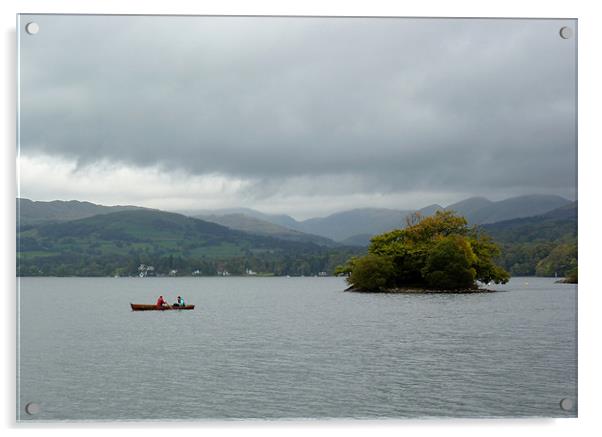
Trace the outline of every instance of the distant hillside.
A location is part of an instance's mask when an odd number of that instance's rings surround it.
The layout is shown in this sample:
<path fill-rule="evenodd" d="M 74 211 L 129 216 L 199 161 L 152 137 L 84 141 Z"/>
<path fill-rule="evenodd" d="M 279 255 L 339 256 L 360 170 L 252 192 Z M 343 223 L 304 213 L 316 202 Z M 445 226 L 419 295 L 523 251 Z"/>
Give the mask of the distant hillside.
<path fill-rule="evenodd" d="M 417 211 L 420 215 L 425 217 L 428 216 L 434 215 L 437 211 L 441 211 L 445 209 L 438 204 L 435 204 L 424 207 Z"/>
<path fill-rule="evenodd" d="M 445 208 L 447 210 L 452 210 L 457 212 L 461 215 L 468 219 L 472 222 L 472 217 L 477 214 L 479 210 L 482 210 L 488 208 L 495 203 L 483 197 L 472 197 L 450 205 Z"/>
<path fill-rule="evenodd" d="M 374 209 L 357 209 L 334 214 L 324 218 L 310 219 L 300 223 L 299 228 L 307 232 L 325 236 L 341 243 L 360 246 L 368 246 L 371 236 L 405 226 L 405 218 L 414 211 L 408 210 Z M 480 197 L 469 198 L 443 208 L 438 205 L 430 205 L 417 211 L 424 216 L 429 216 L 440 210 L 454 210 L 467 219 L 470 224 L 484 224 L 518 218 L 539 215 L 560 207 L 570 207 L 571 201 L 558 196 L 531 195 L 511 198 L 496 202 Z"/>
<path fill-rule="evenodd" d="M 514 275 L 521 276 L 537 275 L 542 276 L 565 276 L 577 268 L 577 223 L 577 201 L 537 216 L 509 220 L 491 224 L 481 225 L 482 229 L 501 245 L 502 253 L 500 259 L 500 264 Z"/>
<path fill-rule="evenodd" d="M 366 247 L 370 245 L 371 239 L 374 235 L 370 234 L 358 234 L 360 235 L 355 235 L 347 238 L 341 241 L 341 244 L 351 246 Z"/>
<path fill-rule="evenodd" d="M 253 234 L 267 236 L 289 241 L 305 242 L 314 243 L 322 246 L 333 247 L 339 244 L 327 238 L 298 231 L 276 224 L 240 213 L 234 213 L 223 215 L 203 215 L 197 216 L 197 218 L 222 225 L 234 230 L 238 230 Z"/>
<path fill-rule="evenodd" d="M 524 217 L 539 215 L 563 206 L 569 205 L 572 202 L 559 196 L 547 195 L 527 195 L 506 199 L 501 201 L 493 202 L 483 198 L 471 198 L 448 206 L 446 210 L 454 210 L 462 215 L 472 224 L 481 224 L 492 223 Z"/>
<path fill-rule="evenodd" d="M 361 234 L 370 234 L 372 235 L 405 225 L 405 217 L 413 211 L 407 211 L 378 208 L 361 208 L 337 213 L 321 218 L 314 218 L 303 221 L 300 225 L 301 230 L 308 233 L 325 236 L 336 241 L 342 241 L 348 238 Z"/>
<path fill-rule="evenodd" d="M 563 206 L 555 209 L 545 213 L 541 215 L 547 219 L 567 219 L 572 220 L 576 222 L 578 219 L 578 203 L 579 202 L 575 201 Z"/>
<path fill-rule="evenodd" d="M 406 224 L 406 218 L 414 212 L 418 212 L 423 217 L 429 216 L 444 208 L 439 205 L 433 204 L 416 211 L 406 210 L 368 209 L 353 210 L 342 213 L 332 215 L 320 220 L 319 225 L 323 227 L 325 222 L 330 227 L 315 229 L 310 226 L 316 226 L 314 222 L 309 226 L 307 224 L 309 220 L 302 223 L 301 225 L 313 230 L 317 233 L 322 232 L 328 232 L 333 238 L 338 234 L 331 232 L 338 229 L 338 233 L 346 235 L 361 229 L 362 232 L 350 235 L 342 239 L 335 239 L 342 244 L 351 246 L 366 247 L 370 244 L 370 241 L 373 236 L 396 228 L 403 228 Z M 347 219 L 347 222 L 340 221 L 341 215 Z M 347 225 L 352 222 L 352 226 Z"/>
<path fill-rule="evenodd" d="M 351 238 L 359 234 L 368 234 L 373 235 L 399 226 L 405 222 L 405 217 L 412 211 L 407 211 L 379 208 L 364 208 L 345 211 L 337 213 L 324 217 L 311 218 L 303 221 L 298 221 L 287 215 L 278 215 L 264 214 L 251 209 L 239 208 L 207 211 L 202 213 L 190 211 L 186 213 L 193 216 L 211 220 L 223 224 L 229 223 L 239 229 L 246 227 L 249 232 L 256 232 L 250 220 L 245 223 L 237 223 L 236 219 L 229 217 L 233 214 L 241 214 L 249 218 L 253 218 L 308 235 L 322 237 L 343 244 L 346 238 Z M 318 244 L 325 244 L 324 240 L 320 242 L 313 240 Z M 433 204 L 429 209 L 434 208 Z M 260 226 L 266 229 L 265 225 Z M 299 234 L 290 234 L 300 236 Z"/>
<path fill-rule="evenodd" d="M 206 220 L 257 235 L 270 236 L 289 241 L 310 242 L 326 246 L 332 246 L 334 242 L 357 245 L 366 245 L 371 236 L 404 226 L 406 217 L 414 211 L 405 209 L 363 208 L 348 210 L 321 217 L 298 221 L 286 214 L 266 214 L 249 208 L 236 208 L 210 211 L 189 211 L 188 215 L 194 214 Z M 454 210 L 465 217 L 472 224 L 486 224 L 518 218 L 540 215 L 552 210 L 570 205 L 570 201 L 559 196 L 541 195 L 529 195 L 516 197 L 494 202 L 482 197 L 469 198 L 446 207 L 447 210 Z M 26 199 L 17 199 L 19 214 L 19 226 L 24 227 L 46 223 L 54 223 L 91 217 L 100 214 L 142 209 L 134 206 L 110 206 L 96 205 L 90 202 L 68 201 L 36 202 Z M 418 210 L 424 217 L 444 208 L 439 205 L 433 204 Z"/>
<path fill-rule="evenodd" d="M 299 222 L 287 215 L 283 214 L 268 214 L 249 208 L 223 208 L 225 209 L 205 210 L 194 210 L 176 211 L 176 212 L 193 217 L 210 216 L 222 217 L 229 215 L 237 214 L 274 224 L 291 229 L 298 230 L 298 226 Z"/>
<path fill-rule="evenodd" d="M 167 212 L 140 209 L 98 215 L 68 222 L 36 225 L 17 233 L 18 275 L 92 275 L 135 274 L 139 263 L 153 264 L 159 272 L 166 273 L 175 268 L 187 275 L 198 269 L 206 274 L 215 274 L 220 270 L 227 270 L 233 274 L 243 274 L 247 269 L 274 274 L 316 274 L 322 271 L 329 272 L 354 251 L 346 248 L 333 250 L 310 243 L 287 241 L 274 238 L 253 235 L 205 221 Z"/>
<path fill-rule="evenodd" d="M 504 243 L 514 243 L 544 241 L 556 241 L 560 239 L 573 238 L 577 238 L 577 202 L 571 202 L 569 204 L 540 215 L 530 217 L 513 219 L 490 224 L 486 224 L 481 226 L 485 232 L 497 241 Z"/>
<path fill-rule="evenodd" d="M 99 205 L 84 201 L 62 201 L 58 200 L 46 202 L 44 201 L 34 201 L 23 198 L 16 198 L 17 223 L 20 227 L 55 222 L 61 222 L 85 218 L 100 214 L 107 214 L 115 212 L 142 209 L 144 208 L 133 206 L 107 206 Z"/>

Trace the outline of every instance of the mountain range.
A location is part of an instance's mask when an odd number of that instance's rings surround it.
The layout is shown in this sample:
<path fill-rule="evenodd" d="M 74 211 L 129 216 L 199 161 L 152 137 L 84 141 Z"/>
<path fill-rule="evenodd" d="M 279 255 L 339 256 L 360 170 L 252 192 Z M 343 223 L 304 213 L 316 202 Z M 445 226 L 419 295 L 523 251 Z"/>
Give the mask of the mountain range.
<path fill-rule="evenodd" d="M 578 203 L 576 201 L 539 215 L 528 217 L 518 218 L 482 225 L 482 229 L 490 236 L 500 243 L 508 243 L 513 244 L 537 241 L 556 241 L 562 239 L 566 240 L 568 239 L 577 238 Z"/>
<path fill-rule="evenodd" d="M 485 224 L 492 223 L 524 217 L 536 216 L 572 203 L 571 201 L 560 196 L 548 195 L 526 195 L 524 196 L 514 197 L 494 202 L 482 197 L 473 197 L 450 205 L 445 209 L 456 211 L 462 215 L 472 224 Z"/>
<path fill-rule="evenodd" d="M 253 234 L 272 237 L 287 241 L 306 242 L 314 243 L 321 246 L 332 247 L 340 245 L 334 241 L 325 237 L 302 232 L 274 223 L 241 213 L 228 213 L 224 215 L 195 215 L 194 217 L 202 220 L 219 224 L 228 228 Z"/>
<path fill-rule="evenodd" d="M 405 218 L 416 211 L 424 216 L 432 215 L 438 210 L 453 210 L 464 216 L 470 224 L 485 224 L 518 218 L 534 216 L 571 204 L 570 200 L 555 195 L 525 195 L 497 201 L 492 201 L 482 197 L 472 197 L 444 207 L 434 204 L 417 210 L 407 209 L 361 208 L 338 212 L 325 217 L 319 217 L 298 221 L 287 215 L 272 215 L 249 209 L 234 209 L 206 211 L 188 211 L 188 215 L 222 224 L 236 229 L 254 233 L 267 232 L 271 235 L 284 233 L 283 228 L 329 239 L 342 244 L 351 245 L 366 246 L 372 236 L 393 229 L 405 226 Z M 268 231 L 267 223 L 281 227 Z"/>
<path fill-rule="evenodd" d="M 373 209 L 357 209 L 296 223 L 304 229 L 323 229 L 339 239 L 344 234 L 339 231 L 344 228 L 348 234 L 366 229 L 370 232 L 349 237 L 338 243 L 325 237 L 307 233 L 270 222 L 271 215 L 257 213 L 263 220 L 252 216 L 252 211 L 205 215 L 203 219 L 158 210 L 128 206 L 110 207 L 83 202 L 36 202 L 26 199 L 16 199 L 20 216 L 17 231 L 18 273 L 22 275 L 97 275 L 132 274 L 140 263 L 153 263 L 165 272 L 175 267 L 189 273 L 195 269 L 214 273 L 223 268 L 241 274 L 247 269 L 276 274 L 315 274 L 332 269 L 352 256 L 363 253 L 372 232 L 382 232 L 403 225 L 409 210 Z M 514 274 L 530 275 L 540 270 L 544 274 L 567 270 L 551 261 L 568 252 L 571 265 L 576 264 L 577 203 L 562 199 L 531 196 L 498 202 L 475 198 L 446 207 L 463 211 L 466 216 L 483 220 L 512 216 L 508 210 L 495 210 L 494 205 L 515 206 L 515 214 L 525 214 L 531 211 L 539 211 L 557 203 L 562 206 L 535 215 L 482 224 L 482 228 L 503 246 L 502 264 Z M 425 216 L 443 208 L 437 205 L 431 205 L 420 210 Z"/>
<path fill-rule="evenodd" d="M 180 211 L 185 215 L 222 225 L 231 229 L 256 235 L 272 237 L 288 241 L 307 242 L 332 248 L 338 244 L 347 245 L 366 246 L 374 235 L 404 226 L 407 215 L 417 212 L 424 216 L 432 215 L 438 210 L 453 210 L 464 216 L 470 224 L 485 224 L 539 215 L 564 206 L 571 205 L 571 201 L 560 196 L 546 195 L 526 195 L 498 201 L 492 201 L 482 197 L 472 197 L 444 207 L 436 204 L 429 205 L 418 210 L 382 208 L 358 208 L 339 212 L 323 217 L 317 217 L 299 221 L 286 214 L 268 214 L 248 208 L 238 208 L 210 210 Z M 97 205 L 89 202 L 69 201 L 59 201 L 43 202 L 17 198 L 18 222 L 19 227 L 48 223 L 55 223 L 90 217 L 101 214 L 142 209 L 135 206 L 109 206 Z"/>

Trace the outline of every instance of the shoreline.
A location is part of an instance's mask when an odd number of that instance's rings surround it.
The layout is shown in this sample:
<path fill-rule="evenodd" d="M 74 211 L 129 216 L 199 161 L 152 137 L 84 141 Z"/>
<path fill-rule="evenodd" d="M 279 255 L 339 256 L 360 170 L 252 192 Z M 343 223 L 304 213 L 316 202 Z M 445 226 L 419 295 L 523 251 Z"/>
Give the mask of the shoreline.
<path fill-rule="evenodd" d="M 378 291 L 370 291 L 349 287 L 343 291 L 369 294 L 376 294 L 467 294 L 490 293 L 498 292 L 500 290 L 495 290 L 484 288 L 476 288 L 452 290 L 443 290 L 423 289 L 416 287 L 398 287 L 386 289 Z"/>

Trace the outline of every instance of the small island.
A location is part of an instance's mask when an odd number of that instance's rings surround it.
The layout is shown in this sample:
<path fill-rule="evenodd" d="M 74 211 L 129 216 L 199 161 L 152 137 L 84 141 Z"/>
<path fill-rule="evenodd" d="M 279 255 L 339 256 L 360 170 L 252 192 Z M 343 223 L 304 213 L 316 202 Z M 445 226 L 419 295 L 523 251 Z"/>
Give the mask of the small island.
<path fill-rule="evenodd" d="M 451 211 L 438 211 L 435 215 L 424 218 L 418 214 L 410 215 L 406 221 L 407 226 L 403 229 L 398 229 L 373 237 L 366 256 L 353 257 L 344 265 L 337 267 L 336 274 L 347 275 L 348 291 L 373 292 L 385 292 L 426 293 L 431 292 L 468 293 L 493 291 L 479 287 L 478 282 L 485 284 L 494 283 L 506 283 L 510 276 L 504 269 L 495 264 L 494 260 L 500 253 L 500 249 L 491 238 L 483 233 L 476 227 L 469 227 L 466 219 Z"/>

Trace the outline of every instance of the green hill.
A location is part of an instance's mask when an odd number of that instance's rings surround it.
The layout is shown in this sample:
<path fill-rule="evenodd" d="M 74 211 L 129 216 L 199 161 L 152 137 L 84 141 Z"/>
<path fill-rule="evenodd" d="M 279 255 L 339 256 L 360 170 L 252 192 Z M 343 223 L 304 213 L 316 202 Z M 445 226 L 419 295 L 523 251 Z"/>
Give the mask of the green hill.
<path fill-rule="evenodd" d="M 349 246 L 368 247 L 370 243 L 371 239 L 374 235 L 372 234 L 358 234 L 360 235 L 355 235 L 351 237 L 344 239 L 341 243 Z"/>
<path fill-rule="evenodd" d="M 564 276 L 577 267 L 577 202 L 573 202 L 538 216 L 509 220 L 480 226 L 484 231 L 500 243 L 502 250 L 501 265 L 513 275 Z"/>
<path fill-rule="evenodd" d="M 44 201 L 34 201 L 23 198 L 16 198 L 17 224 L 18 228 L 47 223 L 54 223 L 80 219 L 102 214 L 106 214 L 115 212 L 142 209 L 144 208 L 133 206 L 105 206 L 83 201 L 62 201 L 58 200 L 46 202 Z"/>
<path fill-rule="evenodd" d="M 232 229 L 242 231 L 253 234 L 267 236 L 289 241 L 304 242 L 314 243 L 323 246 L 332 247 L 340 245 L 327 238 L 315 235 L 305 233 L 257 218 L 249 216 L 243 213 L 233 213 L 222 215 L 199 215 L 197 218 L 222 225 Z"/>
<path fill-rule="evenodd" d="M 577 234 L 577 207 L 576 202 L 566 206 L 538 216 L 503 221 L 491 224 L 482 225 L 482 228 L 491 236 L 498 241 L 504 243 L 515 243 L 545 241 L 555 241 L 570 238 L 576 238 Z"/>
<path fill-rule="evenodd" d="M 18 275 L 134 275 L 139 264 L 153 265 L 158 273 L 167 273 L 174 269 L 185 275 L 199 269 L 204 275 L 226 270 L 232 274 L 241 274 L 248 270 L 277 274 L 316 274 L 322 271 L 330 272 L 342 257 L 354 250 L 342 248 L 333 251 L 312 243 L 293 242 L 236 231 L 217 224 L 176 214 L 154 210 L 131 210 L 99 215 L 63 223 L 44 224 L 24 229 L 17 234 Z"/>

